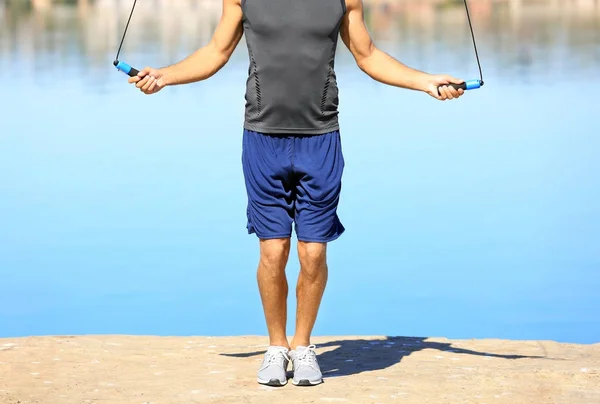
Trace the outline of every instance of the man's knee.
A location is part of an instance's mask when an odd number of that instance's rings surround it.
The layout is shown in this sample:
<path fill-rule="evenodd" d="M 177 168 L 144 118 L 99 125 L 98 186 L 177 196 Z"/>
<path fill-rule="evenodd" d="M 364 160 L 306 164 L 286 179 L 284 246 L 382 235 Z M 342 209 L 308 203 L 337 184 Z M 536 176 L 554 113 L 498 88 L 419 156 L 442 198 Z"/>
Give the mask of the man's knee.
<path fill-rule="evenodd" d="M 282 239 L 264 239 L 260 240 L 260 260 L 263 265 L 272 268 L 278 268 L 285 264 L 289 255 L 290 247 L 290 238 L 284 238 Z"/>
<path fill-rule="evenodd" d="M 327 243 L 307 242 L 298 241 L 298 254 L 302 270 L 311 272 L 321 270 L 326 262 L 326 253 Z"/>

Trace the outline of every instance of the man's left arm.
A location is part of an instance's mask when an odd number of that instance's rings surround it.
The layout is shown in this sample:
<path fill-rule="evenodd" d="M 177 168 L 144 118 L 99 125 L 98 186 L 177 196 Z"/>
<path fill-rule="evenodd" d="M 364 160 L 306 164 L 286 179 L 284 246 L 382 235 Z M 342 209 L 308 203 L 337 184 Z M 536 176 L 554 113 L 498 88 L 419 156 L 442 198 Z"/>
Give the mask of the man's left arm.
<path fill-rule="evenodd" d="M 359 68 L 375 80 L 385 84 L 408 89 L 425 92 L 437 99 L 442 100 L 458 98 L 465 92 L 461 89 L 457 89 L 446 85 L 451 83 L 460 84 L 464 81 L 447 75 L 434 75 L 413 69 L 401 63 L 375 46 L 365 24 L 362 0 L 346 0 L 346 13 L 343 19 L 340 32 L 341 38 L 354 57 Z M 437 87 L 442 86 L 439 93 Z"/>

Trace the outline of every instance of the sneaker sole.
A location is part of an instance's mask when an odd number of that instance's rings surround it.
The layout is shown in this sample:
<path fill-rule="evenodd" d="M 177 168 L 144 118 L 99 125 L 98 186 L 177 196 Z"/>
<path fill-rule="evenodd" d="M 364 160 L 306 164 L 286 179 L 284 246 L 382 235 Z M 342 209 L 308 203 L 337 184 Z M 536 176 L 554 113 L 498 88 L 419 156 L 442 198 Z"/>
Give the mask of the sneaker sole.
<path fill-rule="evenodd" d="M 266 380 L 258 379 L 257 380 L 259 384 L 270 386 L 273 387 L 279 387 L 284 386 L 287 384 L 287 380 L 282 383 L 281 380 L 277 379 L 271 379 L 267 381 Z"/>
<path fill-rule="evenodd" d="M 312 382 L 306 379 L 302 379 L 304 380 L 294 381 L 291 382 L 296 386 L 303 386 L 301 387 L 310 386 L 314 386 L 323 383 L 323 381 L 322 379 L 318 381 Z"/>

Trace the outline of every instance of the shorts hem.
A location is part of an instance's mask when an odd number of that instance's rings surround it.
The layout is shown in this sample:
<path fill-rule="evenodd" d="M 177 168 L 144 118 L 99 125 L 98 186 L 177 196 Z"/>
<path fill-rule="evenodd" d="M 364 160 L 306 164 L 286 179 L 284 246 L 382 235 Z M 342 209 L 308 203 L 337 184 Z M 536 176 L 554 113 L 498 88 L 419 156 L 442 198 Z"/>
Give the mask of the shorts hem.
<path fill-rule="evenodd" d="M 272 239 L 291 238 L 291 233 L 289 234 L 277 234 L 261 235 L 256 232 L 256 231 L 250 230 L 252 231 L 248 231 L 249 236 L 251 234 L 255 234 L 257 238 L 265 240 L 270 239 Z"/>
<path fill-rule="evenodd" d="M 345 231 L 341 231 L 333 236 L 327 237 L 306 237 L 299 235 L 297 237 L 298 241 L 307 242 L 323 243 L 327 243 L 332 242 L 338 239 Z"/>

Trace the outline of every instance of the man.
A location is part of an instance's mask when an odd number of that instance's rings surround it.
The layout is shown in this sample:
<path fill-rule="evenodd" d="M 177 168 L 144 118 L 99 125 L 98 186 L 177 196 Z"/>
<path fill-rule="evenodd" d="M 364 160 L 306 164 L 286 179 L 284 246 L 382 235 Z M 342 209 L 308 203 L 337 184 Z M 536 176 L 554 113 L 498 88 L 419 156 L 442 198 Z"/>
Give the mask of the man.
<path fill-rule="evenodd" d="M 146 68 L 128 81 L 147 94 L 153 94 L 167 86 L 196 82 L 211 77 L 225 65 L 244 33 L 247 43 L 250 63 L 247 83 L 242 162 L 248 199 L 247 214 L 247 230 L 259 238 L 260 252 L 257 279 L 269 336 L 269 346 L 258 373 L 258 383 L 277 386 L 287 384 L 286 368 L 291 359 L 294 385 L 315 385 L 322 382 L 322 376 L 310 338 L 328 277 L 326 254 L 327 244 L 340 236 L 345 230 L 336 213 L 341 187 L 341 179 L 344 166 L 338 122 L 338 92 L 334 67 L 334 58 L 339 34 L 364 73 L 381 83 L 424 92 L 439 100 L 456 99 L 464 93 L 445 84 L 464 82 L 446 75 L 432 75 L 407 67 L 375 47 L 364 23 L 362 0 L 223 0 L 222 16 L 210 43 L 176 64 L 160 69 Z M 298 240 L 297 248 L 301 267 L 296 289 L 297 305 L 295 336 L 288 342 L 286 331 L 288 286 L 285 271 L 289 253 L 293 223 Z"/>

